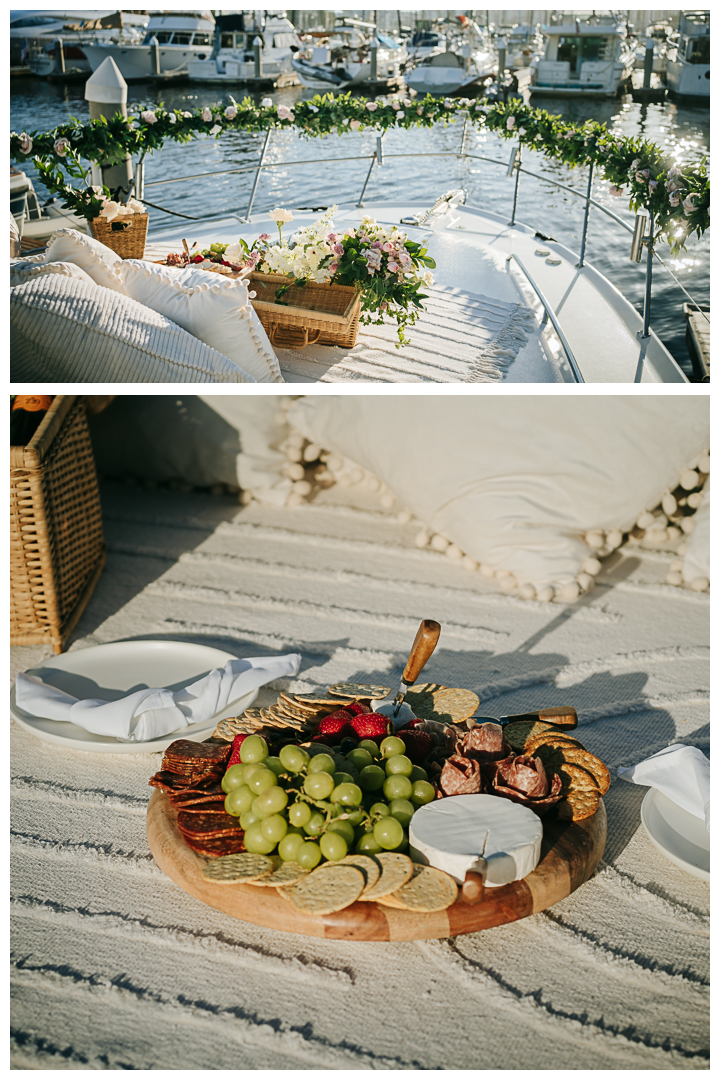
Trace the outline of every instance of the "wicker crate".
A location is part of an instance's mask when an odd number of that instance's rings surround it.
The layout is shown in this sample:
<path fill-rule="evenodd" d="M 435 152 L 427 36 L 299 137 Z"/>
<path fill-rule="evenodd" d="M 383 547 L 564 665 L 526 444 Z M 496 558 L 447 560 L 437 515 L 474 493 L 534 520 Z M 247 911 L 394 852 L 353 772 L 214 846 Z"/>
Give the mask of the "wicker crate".
<path fill-rule="evenodd" d="M 106 560 L 98 486 L 83 397 L 64 395 L 56 397 L 29 445 L 10 448 L 11 512 L 10 551 L 11 558 L 10 605 L 10 644 L 48 644 L 59 654 L 87 604 Z"/>
<path fill-rule="evenodd" d="M 301 288 L 293 284 L 294 279 L 275 274 L 266 274 L 255 271 L 250 276 L 251 288 L 257 293 L 252 302 L 273 346 L 300 349 L 315 343 L 352 348 L 356 343 L 362 295 L 355 287 L 309 282 Z M 275 300 L 275 292 L 285 284 L 291 285 L 279 304 Z"/>
<path fill-rule="evenodd" d="M 143 259 L 144 255 L 148 228 L 149 215 L 145 213 L 120 215 L 111 221 L 101 217 L 96 218 L 89 222 L 91 234 L 95 239 L 114 251 L 123 259 Z"/>

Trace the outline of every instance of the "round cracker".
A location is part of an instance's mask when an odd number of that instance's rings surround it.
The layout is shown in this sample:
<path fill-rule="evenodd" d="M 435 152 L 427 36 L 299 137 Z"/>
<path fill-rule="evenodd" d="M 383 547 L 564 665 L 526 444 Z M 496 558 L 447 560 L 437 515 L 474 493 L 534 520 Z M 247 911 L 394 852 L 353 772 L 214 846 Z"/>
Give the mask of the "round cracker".
<path fill-rule="evenodd" d="M 503 728 L 505 737 L 514 751 L 520 753 L 527 747 L 533 738 L 548 731 L 556 731 L 549 723 L 534 721 L 521 721 L 507 724 Z"/>
<path fill-rule="evenodd" d="M 434 705 L 435 711 L 441 719 L 448 715 L 450 719 L 443 722 L 460 722 L 476 712 L 480 704 L 478 695 L 469 690 L 458 688 L 449 688 L 433 692 Z"/>
<path fill-rule="evenodd" d="M 574 822 L 582 821 L 590 817 L 597 811 L 601 798 L 599 790 L 576 790 L 570 791 L 566 798 L 557 804 L 557 812 L 559 820 L 568 820 Z"/>
<path fill-rule="evenodd" d="M 294 862 L 288 861 L 283 863 L 269 875 L 253 880 L 251 884 L 264 887 L 289 887 L 293 886 L 302 880 L 309 873 Z"/>
<path fill-rule="evenodd" d="M 204 878 L 216 884 L 250 883 L 260 878 L 272 874 L 276 868 L 276 860 L 264 855 L 248 853 L 241 853 L 222 856 L 213 860 L 204 867 L 202 873 Z"/>
<path fill-rule="evenodd" d="M 581 766 L 569 762 L 565 762 L 559 767 L 558 772 L 563 783 L 563 787 L 562 791 L 563 795 L 568 795 L 574 791 L 587 791 L 589 792 L 598 791 L 598 785 L 593 774 Z"/>
<path fill-rule="evenodd" d="M 289 898 L 291 903 L 297 910 L 316 915 L 327 915 L 348 907 L 359 898 L 365 887 L 365 876 L 357 866 L 336 864 L 319 872 L 315 871 L 307 876 L 292 888 L 292 892 Z"/>
<path fill-rule="evenodd" d="M 558 742 L 555 746 L 544 743 L 540 744 L 534 753 L 543 761 L 543 765 L 551 771 L 558 771 L 564 762 L 578 765 L 590 772 L 595 779 L 601 794 L 605 795 L 610 785 L 610 775 L 608 769 L 601 760 L 585 750 L 569 744 L 562 745 Z"/>
<path fill-rule="evenodd" d="M 343 682 L 335 684 L 329 688 L 330 692 L 341 698 L 362 699 L 377 699 L 384 698 L 390 694 L 391 688 L 387 687 L 363 684 L 348 683 Z"/>
<path fill-rule="evenodd" d="M 412 878 L 391 896 L 405 909 L 426 913 L 444 910 L 457 900 L 458 888 L 454 879 L 443 871 L 431 866 L 415 864 Z"/>
<path fill-rule="evenodd" d="M 586 749 L 580 741 L 569 735 L 551 730 L 539 734 L 527 741 L 524 752 L 531 753 L 539 746 L 544 744 L 561 747 L 564 746 L 574 746 L 584 750 Z"/>
<path fill-rule="evenodd" d="M 390 852 L 382 852 L 374 856 L 381 868 L 381 875 L 375 885 L 366 889 L 360 899 L 366 901 L 373 901 L 394 892 L 403 885 L 411 878 L 413 871 L 413 864 L 411 859 L 402 853 Z"/>
<path fill-rule="evenodd" d="M 362 854 L 349 854 L 342 859 L 335 862 L 327 862 L 320 865 L 315 872 L 319 872 L 326 868 L 336 865 L 349 865 L 356 866 L 363 874 L 365 878 L 365 886 L 361 898 L 363 898 L 365 891 L 372 888 L 379 880 L 381 873 L 381 869 L 380 865 L 374 857 Z"/>

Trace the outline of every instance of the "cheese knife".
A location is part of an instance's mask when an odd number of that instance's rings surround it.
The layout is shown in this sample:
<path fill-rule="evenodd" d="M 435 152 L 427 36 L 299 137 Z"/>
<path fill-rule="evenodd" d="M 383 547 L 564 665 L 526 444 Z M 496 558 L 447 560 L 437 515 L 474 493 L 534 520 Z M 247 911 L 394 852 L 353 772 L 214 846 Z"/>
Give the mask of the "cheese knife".
<path fill-rule="evenodd" d="M 441 625 L 433 620 L 423 620 L 417 632 L 406 664 L 403 672 L 399 690 L 392 700 L 388 697 L 371 701 L 372 710 L 390 716 L 397 726 L 401 726 L 415 716 L 404 702 L 405 694 L 413 686 L 436 646 L 441 632 Z"/>

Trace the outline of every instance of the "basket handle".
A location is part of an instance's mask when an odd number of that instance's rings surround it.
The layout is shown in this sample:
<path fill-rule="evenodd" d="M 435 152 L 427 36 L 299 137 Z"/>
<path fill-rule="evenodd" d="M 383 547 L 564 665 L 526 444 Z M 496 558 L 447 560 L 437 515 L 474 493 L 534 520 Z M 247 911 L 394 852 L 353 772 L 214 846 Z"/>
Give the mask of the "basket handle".
<path fill-rule="evenodd" d="M 295 329 L 290 329 L 281 327 L 271 322 L 268 334 L 269 340 L 273 346 L 284 347 L 284 345 L 291 348 L 300 349 L 304 348 L 309 344 L 314 344 L 319 340 L 321 333 L 320 329 L 311 331 L 306 327 Z M 297 334 L 302 333 L 304 339 L 302 344 L 297 344 Z M 283 336 L 283 330 L 287 331 L 286 337 Z"/>

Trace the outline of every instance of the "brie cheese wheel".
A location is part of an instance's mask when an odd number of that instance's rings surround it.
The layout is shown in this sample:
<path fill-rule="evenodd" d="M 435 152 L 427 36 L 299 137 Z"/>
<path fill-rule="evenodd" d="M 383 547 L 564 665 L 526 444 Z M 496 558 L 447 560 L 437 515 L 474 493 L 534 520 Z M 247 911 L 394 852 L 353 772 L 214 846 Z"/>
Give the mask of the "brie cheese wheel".
<path fill-rule="evenodd" d="M 541 819 L 531 809 L 497 796 L 478 794 L 469 794 L 447 797 L 419 808 L 412 817 L 409 827 L 410 854 L 414 861 L 430 865 L 444 871 L 462 884 L 467 870 L 473 870 L 478 859 L 483 857 L 488 863 L 486 886 L 497 886 L 524 878 L 534 870 L 539 861 L 543 831 Z"/>

